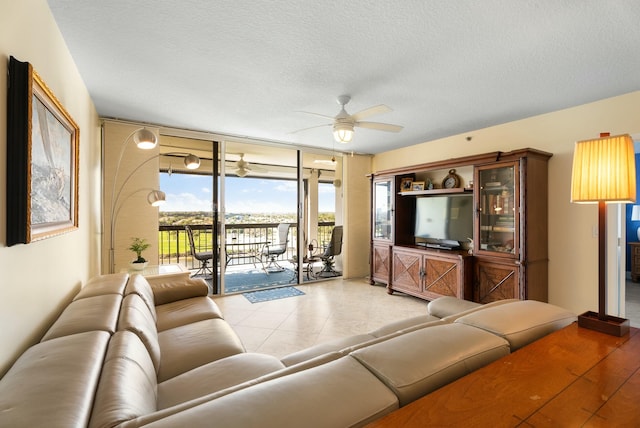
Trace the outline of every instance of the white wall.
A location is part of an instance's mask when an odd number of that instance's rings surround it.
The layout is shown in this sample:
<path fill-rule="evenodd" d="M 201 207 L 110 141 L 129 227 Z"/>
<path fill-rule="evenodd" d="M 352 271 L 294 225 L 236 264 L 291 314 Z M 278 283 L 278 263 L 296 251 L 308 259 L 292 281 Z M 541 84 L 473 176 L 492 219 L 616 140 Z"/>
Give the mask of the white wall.
<path fill-rule="evenodd" d="M 46 328 L 90 276 L 98 273 L 100 218 L 99 194 L 100 144 L 99 122 L 96 111 L 45 0 L 0 0 L 0 51 L 1 55 L 0 78 L 0 178 L 0 244 L 0 326 L 0 376 L 4 374 L 20 353 L 40 339 Z M 28 244 L 6 247 L 6 180 L 6 163 L 12 160 L 6 158 L 7 100 L 7 65 L 10 54 L 22 61 L 30 62 L 80 128 L 79 229 L 64 235 Z"/>
<path fill-rule="evenodd" d="M 549 302 L 576 311 L 597 310 L 597 238 L 592 235 L 592 228 L 597 225 L 597 205 L 570 204 L 570 186 L 573 150 L 576 141 L 598 137 L 600 132 L 609 132 L 613 135 L 626 133 L 633 134 L 640 132 L 640 91 L 628 94 L 576 107 L 450 137 L 380 154 L 373 158 L 373 170 L 377 171 L 397 167 L 493 151 L 507 151 L 520 148 L 530 147 L 554 153 L 549 163 Z M 610 304 L 609 314 L 615 314 L 614 309 Z M 467 135 L 473 137 L 471 141 L 466 140 Z"/>

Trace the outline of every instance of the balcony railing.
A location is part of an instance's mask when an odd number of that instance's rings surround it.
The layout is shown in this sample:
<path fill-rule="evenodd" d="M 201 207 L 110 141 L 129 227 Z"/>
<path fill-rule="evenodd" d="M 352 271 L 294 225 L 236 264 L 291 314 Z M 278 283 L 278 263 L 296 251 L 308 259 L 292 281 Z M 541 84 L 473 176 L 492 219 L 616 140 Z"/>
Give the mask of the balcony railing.
<path fill-rule="evenodd" d="M 252 264 L 257 260 L 249 254 L 260 254 L 265 242 L 278 242 L 277 229 L 278 223 L 263 223 L 259 224 L 226 224 L 226 237 L 219 242 L 224 242 L 226 252 L 234 255 L 229 261 L 229 265 Z M 192 258 L 184 225 L 176 226 L 159 226 L 159 264 L 180 263 L 191 269 L 197 269 L 199 265 L 198 261 Z M 212 225 L 190 225 L 193 231 L 195 248 L 199 252 L 212 250 Z M 297 227 L 292 224 L 289 230 L 288 240 L 289 244 L 285 253 L 278 257 L 277 260 L 291 260 L 296 253 L 297 233 Z M 320 247 L 329 242 L 334 222 L 319 222 L 318 227 L 317 240 Z"/>

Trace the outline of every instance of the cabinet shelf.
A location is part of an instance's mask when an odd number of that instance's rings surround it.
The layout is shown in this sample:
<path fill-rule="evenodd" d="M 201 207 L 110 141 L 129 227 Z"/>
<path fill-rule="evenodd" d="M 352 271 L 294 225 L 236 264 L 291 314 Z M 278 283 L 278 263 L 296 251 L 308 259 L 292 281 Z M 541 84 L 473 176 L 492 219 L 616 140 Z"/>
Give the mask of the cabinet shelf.
<path fill-rule="evenodd" d="M 452 188 L 448 189 L 434 189 L 426 190 L 410 191 L 398 192 L 399 195 L 406 196 L 419 196 L 438 195 L 445 194 L 468 193 L 472 193 L 474 189 L 470 188 Z"/>

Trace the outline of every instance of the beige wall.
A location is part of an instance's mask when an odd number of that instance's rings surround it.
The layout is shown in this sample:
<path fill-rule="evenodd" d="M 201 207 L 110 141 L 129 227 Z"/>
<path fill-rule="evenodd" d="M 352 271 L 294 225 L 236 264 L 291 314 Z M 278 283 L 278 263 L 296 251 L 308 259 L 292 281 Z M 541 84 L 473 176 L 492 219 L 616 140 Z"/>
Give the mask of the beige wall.
<path fill-rule="evenodd" d="M 597 238 L 592 235 L 592 228 L 597 225 L 597 209 L 595 205 L 579 205 L 570 203 L 570 181 L 574 141 L 598 137 L 600 132 L 609 132 L 613 135 L 625 133 L 636 134 L 640 132 L 640 91 L 572 108 L 450 137 L 380 154 L 373 158 L 373 171 L 498 150 L 505 151 L 521 148 L 530 147 L 554 153 L 549 164 L 549 241 L 550 266 L 549 283 L 549 302 L 578 312 L 597 309 Z M 473 137 L 471 141 L 466 140 L 467 135 Z M 610 313 L 615 314 L 610 304 Z"/>
<path fill-rule="evenodd" d="M 99 194 L 100 144 L 99 121 L 94 107 L 88 93 L 55 23 L 45 0 L 25 0 L 15 1 L 3 0 L 0 4 L 0 50 L 1 54 L 0 81 L 0 178 L 0 244 L 0 326 L 0 375 L 4 374 L 18 355 L 41 337 L 49 323 L 56 317 L 87 278 L 98 273 L 100 218 Z M 72 117 L 80 129 L 79 229 L 70 233 L 25 245 L 6 247 L 6 191 L 5 187 L 6 161 L 6 145 L 7 114 L 6 97 L 7 62 L 10 54 L 22 61 L 30 62 Z"/>
<path fill-rule="evenodd" d="M 370 181 L 366 175 L 371 171 L 371 156 L 343 156 L 343 185 L 335 190 L 343 192 L 344 212 L 345 217 L 343 244 L 343 274 L 345 278 L 355 278 L 369 276 L 370 238 Z"/>
<path fill-rule="evenodd" d="M 135 254 L 128 249 L 134 237 L 144 238 L 151 246 L 141 254 L 151 265 L 158 265 L 158 208 L 150 206 L 146 197 L 151 190 L 159 189 L 159 147 L 149 150 L 139 150 L 130 135 L 141 127 L 140 125 L 123 123 L 105 120 L 103 125 L 104 151 L 104 233 L 102 259 L 103 273 L 110 273 L 109 259 L 111 235 L 111 192 L 115 190 L 114 199 L 117 198 L 115 209 L 119 210 L 116 217 L 114 246 L 115 272 L 119 272 L 123 269 L 128 269 L 129 262 L 135 259 Z M 119 169 L 116 177 L 116 168 L 121 152 L 122 156 Z M 158 130 L 154 128 L 147 128 L 153 132 L 158 136 Z M 115 188 L 112 187 L 116 178 Z"/>

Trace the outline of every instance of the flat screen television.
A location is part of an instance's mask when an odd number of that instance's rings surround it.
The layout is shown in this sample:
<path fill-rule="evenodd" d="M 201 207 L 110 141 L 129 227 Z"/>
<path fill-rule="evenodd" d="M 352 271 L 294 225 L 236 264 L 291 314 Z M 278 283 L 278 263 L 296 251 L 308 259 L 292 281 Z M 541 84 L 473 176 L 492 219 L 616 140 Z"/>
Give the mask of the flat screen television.
<path fill-rule="evenodd" d="M 415 225 L 414 232 L 416 244 L 436 248 L 452 249 L 459 248 L 464 244 L 466 248 L 469 239 L 473 238 L 473 197 L 470 193 L 449 195 L 422 197 L 417 198 L 416 205 Z"/>

